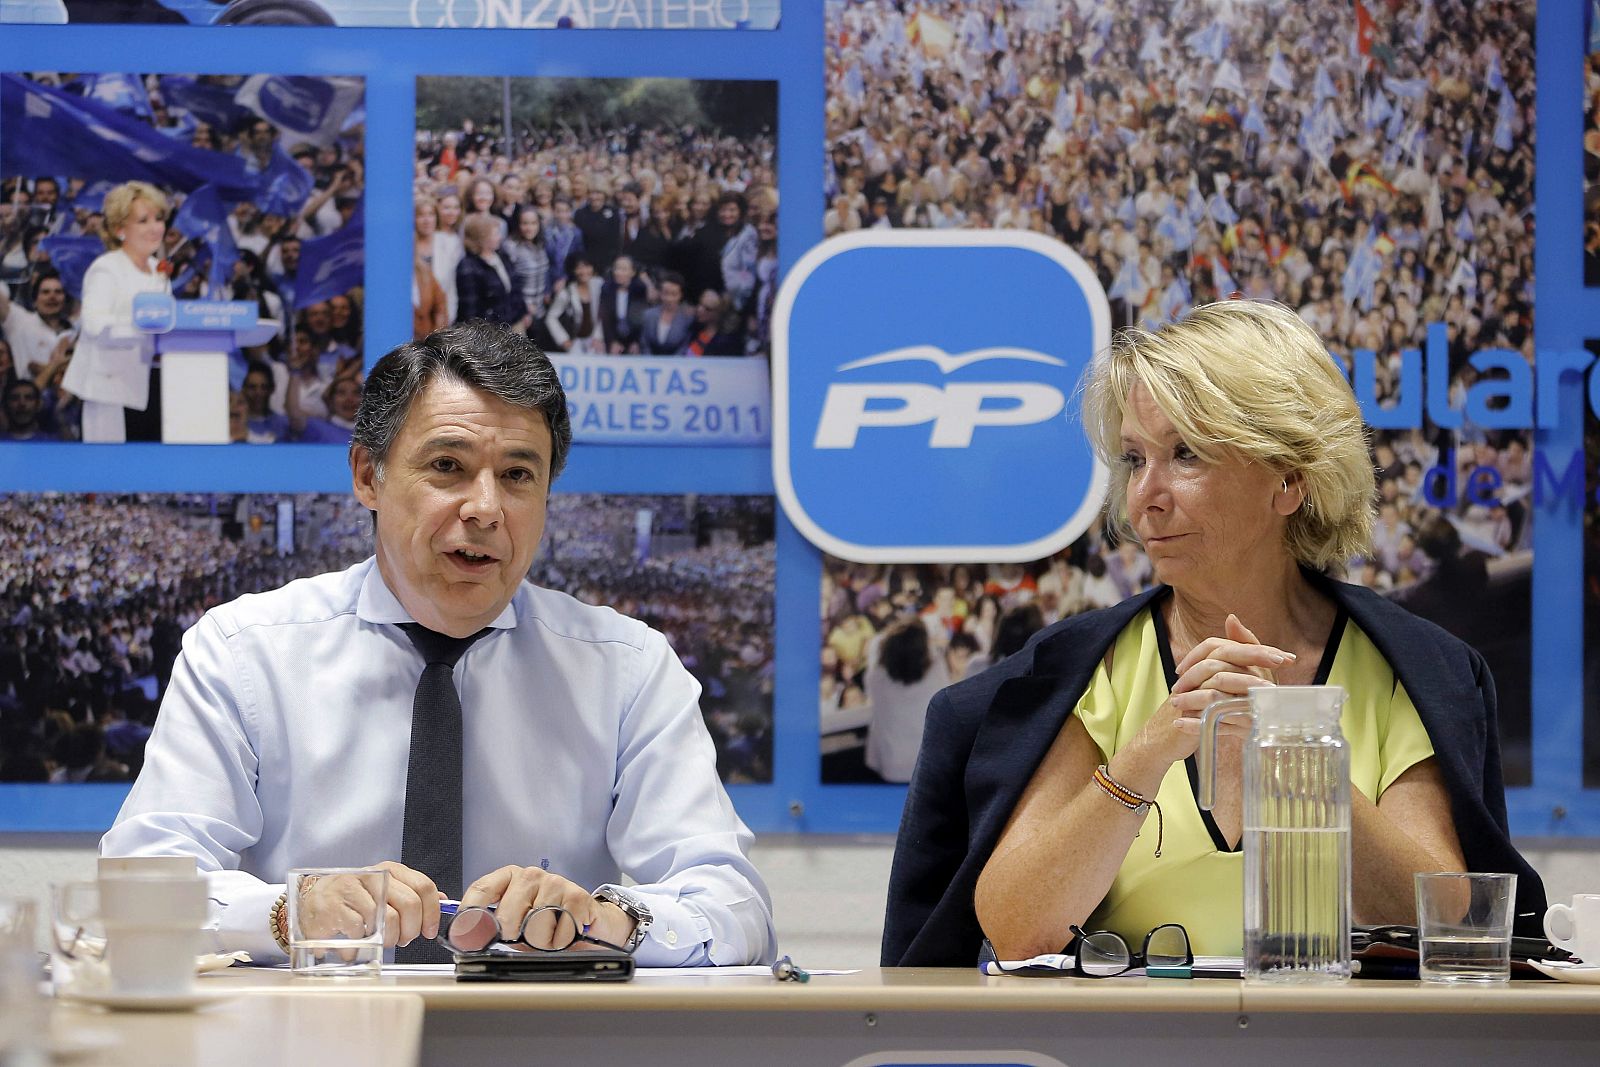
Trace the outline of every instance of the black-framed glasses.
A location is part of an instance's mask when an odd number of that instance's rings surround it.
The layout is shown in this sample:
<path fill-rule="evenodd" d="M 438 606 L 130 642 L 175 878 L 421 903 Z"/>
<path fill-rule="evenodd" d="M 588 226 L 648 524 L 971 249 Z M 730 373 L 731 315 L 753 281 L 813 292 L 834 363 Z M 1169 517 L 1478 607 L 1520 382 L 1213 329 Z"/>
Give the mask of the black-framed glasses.
<path fill-rule="evenodd" d="M 1112 931 L 1086 932 L 1074 925 L 1069 928 L 1075 936 L 1073 973 L 1087 977 L 1112 977 L 1142 966 L 1150 977 L 1186 977 L 1193 962 L 1192 948 L 1185 928 L 1181 924 L 1171 923 L 1156 927 L 1145 935 L 1141 952 L 1133 953 L 1124 937 Z"/>
<path fill-rule="evenodd" d="M 538 952 L 562 951 L 583 944 L 624 952 L 629 951 L 623 947 L 590 935 L 588 924 L 581 923 L 566 909 L 553 904 L 532 908 L 523 917 L 515 933 L 508 934 L 503 930 L 494 907 L 466 907 L 458 909 L 441 935 L 455 952 L 482 952 L 498 943 Z"/>

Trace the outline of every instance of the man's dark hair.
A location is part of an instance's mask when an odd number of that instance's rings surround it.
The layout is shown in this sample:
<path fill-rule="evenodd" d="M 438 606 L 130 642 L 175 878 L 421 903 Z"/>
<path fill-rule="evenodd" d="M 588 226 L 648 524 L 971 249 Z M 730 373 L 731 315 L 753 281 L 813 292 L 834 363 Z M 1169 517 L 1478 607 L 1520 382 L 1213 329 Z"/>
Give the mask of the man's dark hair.
<path fill-rule="evenodd" d="M 923 678 L 932 662 L 928 632 L 921 620 L 915 617 L 898 620 L 885 630 L 879 648 L 879 660 L 890 679 L 904 685 L 912 685 Z"/>
<path fill-rule="evenodd" d="M 36 398 L 42 399 L 42 391 L 33 380 L 19 377 L 8 383 L 0 395 L 0 402 L 8 401 L 13 393 L 21 389 L 27 389 L 32 390 Z"/>
<path fill-rule="evenodd" d="M 436 379 L 447 378 L 490 393 L 507 403 L 544 414 L 552 439 L 549 478 L 552 483 L 564 468 L 572 438 L 566 399 L 556 368 L 534 342 L 505 324 L 476 320 L 441 328 L 423 339 L 404 343 L 383 356 L 368 374 L 350 445 L 367 449 L 381 478 L 384 460 L 408 417 L 416 397 Z"/>
<path fill-rule="evenodd" d="M 61 281 L 65 290 L 65 284 L 58 270 L 52 266 L 43 268 L 37 271 L 28 283 L 27 290 L 30 305 L 36 304 L 39 290 L 44 282 L 48 280 Z M 70 300 L 70 293 L 67 294 Z"/>

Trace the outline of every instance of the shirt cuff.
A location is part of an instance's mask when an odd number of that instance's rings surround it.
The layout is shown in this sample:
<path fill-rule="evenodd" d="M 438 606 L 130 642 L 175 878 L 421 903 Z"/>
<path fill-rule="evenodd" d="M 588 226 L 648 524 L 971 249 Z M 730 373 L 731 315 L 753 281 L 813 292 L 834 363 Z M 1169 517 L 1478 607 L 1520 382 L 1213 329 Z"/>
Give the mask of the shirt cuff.
<path fill-rule="evenodd" d="M 636 886 L 627 887 L 612 885 L 618 892 L 638 898 L 650 910 L 652 922 L 646 936 L 634 952 L 638 965 L 649 967 L 699 966 L 713 963 L 709 952 L 712 935 L 709 921 L 697 911 L 681 903 L 675 895 L 651 893 Z"/>
<path fill-rule="evenodd" d="M 261 884 L 244 888 L 231 888 L 227 900 L 220 900 L 214 890 L 211 899 L 209 928 L 213 933 L 216 953 L 229 953 L 242 950 L 249 953 L 253 962 L 260 964 L 287 963 L 287 957 L 277 944 L 269 923 L 271 909 L 287 887 L 282 884 Z"/>

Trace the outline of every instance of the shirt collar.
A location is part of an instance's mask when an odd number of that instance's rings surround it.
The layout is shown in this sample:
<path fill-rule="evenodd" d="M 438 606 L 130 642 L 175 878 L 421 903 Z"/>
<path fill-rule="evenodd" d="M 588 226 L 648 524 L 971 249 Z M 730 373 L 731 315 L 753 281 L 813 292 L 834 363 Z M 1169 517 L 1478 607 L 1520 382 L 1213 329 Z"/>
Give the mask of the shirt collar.
<path fill-rule="evenodd" d="M 378 624 L 396 624 L 416 621 L 386 584 L 374 556 L 368 560 L 356 607 L 356 616 L 363 621 Z M 514 628 L 517 624 L 516 599 L 522 595 L 520 588 L 511 601 L 488 626 L 501 629 Z"/>

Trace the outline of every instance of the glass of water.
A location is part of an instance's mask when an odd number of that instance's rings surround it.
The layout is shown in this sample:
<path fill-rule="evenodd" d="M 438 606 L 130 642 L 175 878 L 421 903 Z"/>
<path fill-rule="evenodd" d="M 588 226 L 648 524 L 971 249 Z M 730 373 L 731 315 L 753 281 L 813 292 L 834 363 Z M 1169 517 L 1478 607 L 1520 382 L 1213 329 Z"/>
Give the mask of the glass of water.
<path fill-rule="evenodd" d="M 1440 873 L 1416 873 L 1415 888 L 1419 925 L 1420 977 L 1423 982 L 1454 983 L 1504 982 L 1509 980 L 1512 921 L 1516 889 L 1516 874 L 1493 873 Z"/>
<path fill-rule="evenodd" d="M 375 978 L 380 975 L 383 961 L 388 871 L 370 868 L 306 868 L 290 870 L 287 884 L 290 960 L 293 975 L 304 977 Z"/>

